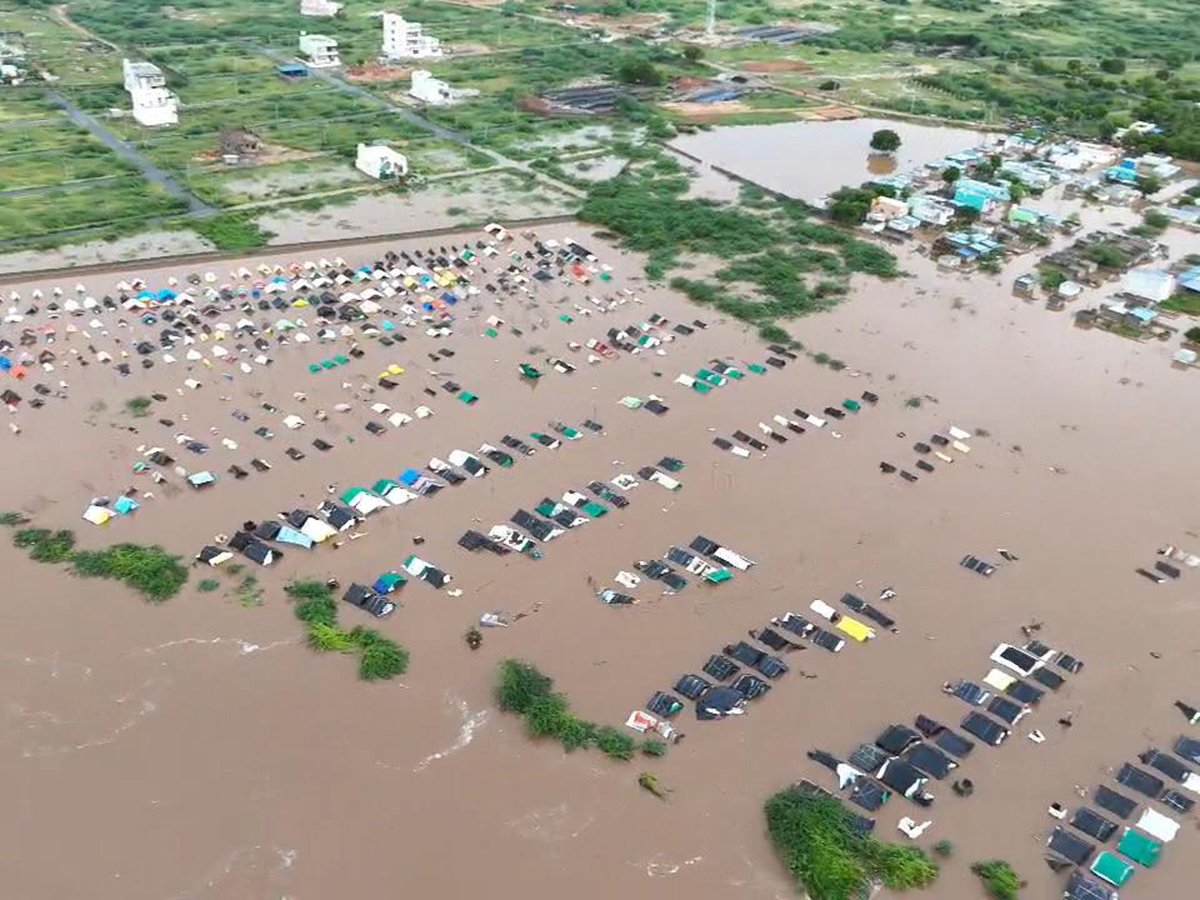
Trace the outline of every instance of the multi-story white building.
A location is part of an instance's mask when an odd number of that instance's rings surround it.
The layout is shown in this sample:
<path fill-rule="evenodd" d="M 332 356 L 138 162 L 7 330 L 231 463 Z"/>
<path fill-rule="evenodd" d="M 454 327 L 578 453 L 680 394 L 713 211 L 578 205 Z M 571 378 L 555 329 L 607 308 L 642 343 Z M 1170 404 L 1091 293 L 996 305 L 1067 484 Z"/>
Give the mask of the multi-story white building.
<path fill-rule="evenodd" d="M 441 57 L 443 53 L 439 39 L 424 34 L 422 26 L 418 23 L 406 21 L 400 14 L 385 11 L 382 18 L 383 24 L 383 40 L 382 47 L 384 57 L 390 60 L 407 59 L 419 59 Z"/>
<path fill-rule="evenodd" d="M 309 66 L 313 68 L 336 67 L 341 65 L 337 40 L 328 36 L 319 34 L 310 34 L 302 32 L 299 39 L 299 51 L 307 59 Z"/>
<path fill-rule="evenodd" d="M 323 17 L 330 18 L 335 17 L 344 5 L 330 0 L 301 0 L 300 7 L 300 11 L 301 15 L 309 17 Z"/>
<path fill-rule="evenodd" d="M 135 62 L 125 59 L 123 63 L 124 87 L 131 97 L 133 116 L 140 124 L 148 126 L 163 126 L 178 124 L 178 97 L 166 87 L 165 77 L 159 67 L 149 62 Z"/>

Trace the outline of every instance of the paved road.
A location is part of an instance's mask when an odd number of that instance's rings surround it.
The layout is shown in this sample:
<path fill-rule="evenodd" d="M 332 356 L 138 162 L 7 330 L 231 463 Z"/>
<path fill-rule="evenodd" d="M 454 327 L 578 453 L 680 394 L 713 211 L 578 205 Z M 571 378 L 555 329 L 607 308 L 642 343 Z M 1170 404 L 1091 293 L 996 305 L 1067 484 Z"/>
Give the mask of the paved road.
<path fill-rule="evenodd" d="M 309 70 L 311 75 L 350 95 L 364 100 L 401 117 L 412 124 L 436 136 L 487 156 L 499 165 L 520 171 L 536 178 L 571 196 L 582 199 L 586 196 L 586 192 L 534 169 L 527 163 L 511 159 L 492 149 L 474 144 L 466 135 L 435 123 L 408 107 L 394 103 L 364 87 L 347 81 L 327 69 L 314 68 Z M 279 64 L 291 64 L 296 62 L 296 57 L 255 44 L 246 44 L 255 52 Z"/>
<path fill-rule="evenodd" d="M 133 145 L 119 137 L 98 119 L 82 110 L 58 91 L 49 91 L 48 96 L 62 107 L 71 121 L 87 130 L 120 157 L 138 168 L 147 181 L 160 185 L 170 194 L 186 203 L 191 214 L 210 215 L 216 211 L 193 194 L 173 176 L 140 153 Z"/>

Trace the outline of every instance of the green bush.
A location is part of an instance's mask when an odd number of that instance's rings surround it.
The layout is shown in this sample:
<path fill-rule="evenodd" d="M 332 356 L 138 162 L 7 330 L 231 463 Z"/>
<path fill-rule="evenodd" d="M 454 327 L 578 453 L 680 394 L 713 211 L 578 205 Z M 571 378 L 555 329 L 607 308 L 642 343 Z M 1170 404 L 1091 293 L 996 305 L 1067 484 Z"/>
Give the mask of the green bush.
<path fill-rule="evenodd" d="M 885 843 L 857 832 L 852 826 L 851 814 L 833 797 L 803 792 L 798 787 L 790 787 L 770 797 L 765 807 L 768 830 L 776 850 L 796 881 L 813 900 L 854 900 L 869 893 L 874 884 L 879 883 L 895 890 L 929 886 L 938 876 L 938 867 L 919 848 Z"/>
<path fill-rule="evenodd" d="M 25 515 L 19 512 L 11 511 L 0 513 L 0 525 L 10 527 L 25 524 L 29 521 Z"/>
<path fill-rule="evenodd" d="M 626 761 L 632 759 L 635 753 L 636 745 L 633 738 L 619 731 L 611 726 L 601 726 L 596 733 L 596 744 L 601 751 L 611 758 Z"/>
<path fill-rule="evenodd" d="M 952 857 L 956 849 L 953 842 L 947 839 L 943 839 L 936 842 L 932 847 L 934 853 L 943 858 L 947 858 Z"/>
<path fill-rule="evenodd" d="M 356 645 L 353 639 L 335 625 L 317 621 L 309 623 L 307 641 L 309 648 L 322 653 L 329 652 L 348 653 L 356 649 Z"/>
<path fill-rule="evenodd" d="M 126 411 L 132 416 L 140 418 L 148 415 L 152 406 L 153 401 L 149 397 L 141 396 L 136 396 L 126 401 L 125 406 Z"/>
<path fill-rule="evenodd" d="M 553 737 L 562 734 L 571 718 L 566 697 L 557 693 L 549 693 L 533 702 L 524 712 L 524 720 L 529 734 L 534 737 Z"/>
<path fill-rule="evenodd" d="M 662 757 L 666 755 L 669 746 L 663 741 L 653 738 L 647 738 L 642 744 L 641 749 L 642 753 L 649 757 Z"/>
<path fill-rule="evenodd" d="M 206 593 L 213 592 L 219 589 L 220 585 L 219 581 L 212 579 L 203 579 L 197 585 L 197 589 L 199 592 Z"/>
<path fill-rule="evenodd" d="M 284 589 L 286 594 L 293 600 L 331 599 L 333 590 L 325 583 L 318 580 L 300 580 L 288 583 Z"/>
<path fill-rule="evenodd" d="M 244 215 L 235 213 L 223 213 L 211 217 L 190 220 L 188 227 L 215 245 L 219 251 L 241 251 L 257 249 L 265 246 L 274 235 L 260 228 L 254 220 Z"/>
<path fill-rule="evenodd" d="M 1187 330 L 1184 335 L 1187 340 L 1194 343 L 1200 343 L 1200 326 L 1195 326 Z"/>
<path fill-rule="evenodd" d="M 96 553 L 78 553 L 72 560 L 73 573 L 82 577 L 101 577 L 124 582 L 151 601 L 162 602 L 176 595 L 187 581 L 188 572 L 178 559 L 158 546 L 145 546 L 123 543 Z"/>
<path fill-rule="evenodd" d="M 495 693 L 498 706 L 502 711 L 524 713 L 537 701 L 550 694 L 553 683 L 552 679 L 544 675 L 531 665 L 522 661 L 509 659 L 501 662 L 499 678 Z"/>
<path fill-rule="evenodd" d="M 404 648 L 387 638 L 380 637 L 361 647 L 359 674 L 361 679 L 370 681 L 391 678 L 398 675 L 403 675 L 407 670 L 409 662 L 408 652 Z"/>
<path fill-rule="evenodd" d="M 1019 892 L 1023 886 L 1023 882 L 1009 863 L 1001 860 L 993 860 L 975 863 L 972 867 L 972 871 L 982 880 L 987 891 L 994 900 L 1018 900 Z"/>
<path fill-rule="evenodd" d="M 598 726 L 572 714 L 568 699 L 563 695 L 552 690 L 553 681 L 530 664 L 519 660 L 509 659 L 500 662 L 495 695 L 497 703 L 501 710 L 522 715 L 529 735 L 536 738 L 556 738 L 562 743 L 564 750 L 569 751 L 595 744 L 610 757 L 621 760 L 631 759 L 637 747 L 633 740 L 610 726 Z"/>
<path fill-rule="evenodd" d="M 336 625 L 337 619 L 337 612 L 336 603 L 330 598 L 325 597 L 305 600 L 297 604 L 294 608 L 294 613 L 298 619 L 311 625 L 316 624 L 322 624 L 332 626 Z"/>
<path fill-rule="evenodd" d="M 69 530 L 52 531 L 42 528 L 29 528 L 16 531 L 12 539 L 16 547 L 28 550 L 31 559 L 38 562 L 55 563 L 66 561 L 71 557 L 75 542 L 75 535 Z"/>

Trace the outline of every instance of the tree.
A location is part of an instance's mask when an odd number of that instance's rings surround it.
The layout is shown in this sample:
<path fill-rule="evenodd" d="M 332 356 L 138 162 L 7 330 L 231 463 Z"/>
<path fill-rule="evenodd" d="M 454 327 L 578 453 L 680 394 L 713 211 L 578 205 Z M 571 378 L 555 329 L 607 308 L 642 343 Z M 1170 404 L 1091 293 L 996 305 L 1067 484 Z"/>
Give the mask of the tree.
<path fill-rule="evenodd" d="M 1148 196 L 1157 193 L 1163 185 L 1159 179 L 1152 176 L 1138 176 L 1136 182 L 1136 187 L 1144 196 Z"/>
<path fill-rule="evenodd" d="M 663 77 L 660 71 L 645 57 L 630 55 L 624 58 L 618 66 L 617 75 L 621 83 L 648 86 L 657 86 L 662 84 Z"/>
<path fill-rule="evenodd" d="M 874 132 L 870 141 L 870 145 L 871 149 L 881 152 L 893 152 L 899 148 L 901 144 L 901 138 L 895 131 L 888 129 L 882 129 Z"/>
<path fill-rule="evenodd" d="M 697 45 L 689 44 L 683 50 L 683 57 L 690 62 L 696 62 L 703 58 L 704 54 L 703 48 Z"/>
<path fill-rule="evenodd" d="M 818 90 L 827 92 L 832 91 L 837 91 L 840 87 L 840 83 L 831 79 L 820 82 L 818 86 Z"/>
<path fill-rule="evenodd" d="M 992 860 L 974 864 L 971 869 L 983 882 L 990 896 L 998 900 L 1018 900 L 1019 892 L 1024 885 L 1020 878 L 1010 864 L 1001 860 Z"/>
<path fill-rule="evenodd" d="M 827 212 L 833 220 L 842 224 L 851 225 L 857 225 L 862 223 L 869 212 L 875 196 L 873 192 L 857 188 L 843 187 L 831 195 Z"/>
<path fill-rule="evenodd" d="M 942 171 L 941 176 L 944 183 L 948 185 L 952 185 L 961 177 L 961 171 L 957 167 L 951 166 Z"/>
<path fill-rule="evenodd" d="M 1200 343 L 1200 326 L 1196 326 L 1189 329 L 1185 332 L 1185 337 L 1189 342 L 1196 343 Z"/>
<path fill-rule="evenodd" d="M 1109 74 L 1123 74 L 1126 70 L 1126 64 L 1124 60 L 1116 58 L 1107 58 L 1100 61 L 1099 67 L 1102 71 Z"/>

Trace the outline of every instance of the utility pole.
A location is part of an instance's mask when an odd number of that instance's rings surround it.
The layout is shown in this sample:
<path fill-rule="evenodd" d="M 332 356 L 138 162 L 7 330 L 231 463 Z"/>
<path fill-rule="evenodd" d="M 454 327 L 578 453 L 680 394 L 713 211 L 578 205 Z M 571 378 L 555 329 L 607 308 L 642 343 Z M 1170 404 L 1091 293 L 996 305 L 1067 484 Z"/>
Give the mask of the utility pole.
<path fill-rule="evenodd" d="M 706 30 L 706 35 L 710 38 L 715 38 L 716 34 L 716 0 L 708 0 Z"/>

